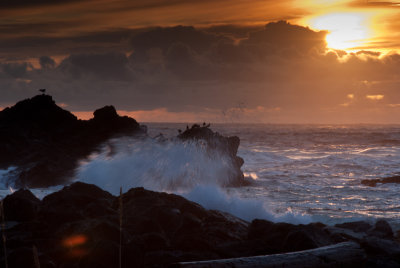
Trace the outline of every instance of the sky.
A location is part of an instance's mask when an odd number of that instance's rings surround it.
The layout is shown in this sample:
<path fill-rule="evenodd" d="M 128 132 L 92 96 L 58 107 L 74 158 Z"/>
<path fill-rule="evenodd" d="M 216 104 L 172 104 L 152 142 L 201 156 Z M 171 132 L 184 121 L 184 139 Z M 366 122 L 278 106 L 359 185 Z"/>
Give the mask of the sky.
<path fill-rule="evenodd" d="M 0 2 L 0 109 L 37 94 L 39 88 L 46 88 L 60 106 L 85 119 L 92 117 L 92 111 L 105 105 L 114 105 L 120 114 L 129 115 L 142 122 L 283 123 L 357 124 L 362 123 L 400 123 L 400 13 L 400 1 L 334 0 L 276 1 L 262 0 L 167 0 L 6 0 Z"/>

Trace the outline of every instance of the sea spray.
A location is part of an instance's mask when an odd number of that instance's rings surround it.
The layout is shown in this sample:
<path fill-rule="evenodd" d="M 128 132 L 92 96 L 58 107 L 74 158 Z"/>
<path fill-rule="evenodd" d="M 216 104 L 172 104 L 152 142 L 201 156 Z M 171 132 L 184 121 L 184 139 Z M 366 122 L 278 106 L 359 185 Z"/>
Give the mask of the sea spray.
<path fill-rule="evenodd" d="M 234 179 L 234 174 L 232 170 L 231 162 L 227 156 L 215 150 L 207 150 L 201 141 L 186 141 L 186 142 L 170 140 L 170 141 L 159 142 L 152 139 L 123 139 L 113 140 L 106 144 L 101 152 L 87 162 L 82 164 L 78 170 L 77 175 L 78 180 L 89 183 L 95 184 L 117 195 L 121 184 L 124 189 L 141 186 L 151 190 L 164 191 L 174 191 L 191 189 L 198 185 L 209 184 L 223 186 L 229 185 L 230 181 Z"/>
<path fill-rule="evenodd" d="M 9 180 L 9 176 L 15 169 L 16 171 L 16 167 L 10 167 L 6 169 L 0 169 L 0 190 L 7 190 L 11 186 Z"/>
<path fill-rule="evenodd" d="M 87 162 L 82 163 L 77 172 L 77 179 L 84 182 L 95 184 L 117 196 L 121 186 L 125 189 L 136 187 L 143 187 L 150 190 L 163 191 L 179 194 L 190 200 L 198 203 L 208 209 L 216 209 L 230 213 L 236 216 L 249 221 L 256 218 L 265 219 L 273 221 L 284 221 L 294 223 L 307 223 L 312 221 L 309 216 L 298 215 L 289 211 L 280 214 L 274 213 L 272 209 L 267 207 L 263 201 L 254 199 L 244 199 L 233 193 L 228 194 L 226 187 L 234 176 L 228 156 L 215 150 L 209 150 L 202 141 L 193 141 L 167 140 L 162 142 L 152 139 L 139 139 L 122 138 L 112 140 L 105 145 L 101 151 L 91 156 Z"/>
<path fill-rule="evenodd" d="M 240 198 L 237 194 L 233 193 L 228 194 L 227 192 L 220 188 L 213 185 L 202 185 L 194 188 L 189 192 L 181 194 L 186 198 L 192 201 L 200 204 L 207 209 L 215 209 L 233 214 L 234 215 L 245 220 L 250 221 L 254 219 L 264 219 L 276 222 L 289 222 L 295 224 L 306 224 L 312 222 L 312 218 L 308 215 L 303 215 L 292 212 L 290 209 L 282 213 L 275 213 L 273 209 L 268 207 L 265 203 L 260 200 L 252 199 L 246 199 Z"/>

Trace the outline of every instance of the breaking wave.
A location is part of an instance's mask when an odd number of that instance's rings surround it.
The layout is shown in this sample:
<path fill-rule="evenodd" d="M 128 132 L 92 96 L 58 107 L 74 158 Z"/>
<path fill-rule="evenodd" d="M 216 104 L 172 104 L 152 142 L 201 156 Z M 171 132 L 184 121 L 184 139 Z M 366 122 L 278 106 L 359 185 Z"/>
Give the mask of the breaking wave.
<path fill-rule="evenodd" d="M 295 223 L 302 223 L 311 222 L 310 217 L 297 215 L 289 211 L 280 215 L 273 214 L 263 201 L 254 199 L 244 199 L 233 193 L 228 194 L 225 187 L 233 178 L 234 174 L 229 157 L 215 150 L 207 150 L 205 144 L 200 141 L 185 142 L 173 140 L 169 140 L 160 142 L 153 139 L 133 139 L 123 138 L 114 140 L 106 144 L 99 153 L 94 154 L 78 168 L 76 178 L 80 181 L 97 185 L 117 196 L 121 187 L 125 191 L 133 187 L 143 187 L 150 190 L 163 191 L 179 194 L 190 200 L 198 203 L 208 209 L 216 209 L 227 212 L 246 220 L 258 218 L 276 221 L 285 221 Z"/>

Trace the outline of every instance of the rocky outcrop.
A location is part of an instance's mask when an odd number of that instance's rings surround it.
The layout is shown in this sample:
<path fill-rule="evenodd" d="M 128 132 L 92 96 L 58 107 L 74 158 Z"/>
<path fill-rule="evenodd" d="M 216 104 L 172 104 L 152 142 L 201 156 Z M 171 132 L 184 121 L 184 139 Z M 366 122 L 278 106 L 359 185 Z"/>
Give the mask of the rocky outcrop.
<path fill-rule="evenodd" d="M 395 183 L 400 183 L 400 176 L 392 176 L 394 177 L 389 177 L 378 179 L 366 179 L 361 181 L 362 184 L 367 186 L 376 187 L 376 186 L 379 182 L 380 184 Z"/>
<path fill-rule="evenodd" d="M 221 135 L 217 132 L 212 131 L 204 122 L 203 127 L 195 123 L 190 129 L 189 127 L 183 132 L 178 135 L 179 139 L 184 141 L 191 140 L 201 140 L 205 142 L 207 146 L 207 150 L 215 150 L 223 154 L 228 156 L 231 163 L 230 164 L 232 168 L 232 178 L 230 178 L 230 186 L 242 186 L 247 185 L 251 182 L 244 177 L 241 167 L 244 163 L 244 160 L 240 157 L 237 154 L 240 143 L 240 139 L 236 136 L 226 137 Z"/>
<path fill-rule="evenodd" d="M 314 249 L 322 249 L 311 251 L 313 256 L 322 256 L 314 260 L 317 266 L 310 263 L 309 267 L 317 267 L 322 263 L 340 263 L 341 267 L 348 267 L 354 260 L 354 254 L 341 255 L 340 250 L 354 250 L 359 265 L 370 267 L 395 267 L 400 265 L 400 246 L 387 222 L 380 220 L 374 226 L 364 222 L 347 223 L 333 226 L 316 223 L 305 225 L 294 225 L 286 223 L 274 223 L 264 220 L 255 220 L 249 223 L 223 212 L 208 210 L 177 195 L 149 191 L 142 188 L 133 188 L 120 197 L 115 197 L 93 185 L 78 182 L 46 197 L 41 202 L 27 190 L 20 190 L 4 199 L 4 209 L 7 229 L 5 230 L 8 267 L 34 267 L 33 247 L 37 249 L 40 267 L 118 267 L 121 253 L 122 267 L 167 267 L 179 265 L 176 263 L 277 254 L 274 259 L 280 261 L 284 260 L 286 253 Z M 304 260 L 304 254 L 292 254 L 287 257 L 293 263 L 299 263 L 295 256 Z M 5 261 L 4 255 L 0 255 L 1 266 Z"/>
<path fill-rule="evenodd" d="M 64 183 L 66 178 L 71 176 L 79 160 L 86 157 L 102 143 L 115 135 L 131 135 L 144 134 L 146 130 L 132 118 L 119 116 L 113 106 L 109 106 L 96 110 L 92 119 L 85 121 L 79 120 L 71 113 L 58 106 L 51 96 L 42 94 L 19 102 L 15 105 L 0 112 L 0 168 L 4 169 L 13 166 L 18 167 L 9 177 L 17 186 L 42 187 Z"/>

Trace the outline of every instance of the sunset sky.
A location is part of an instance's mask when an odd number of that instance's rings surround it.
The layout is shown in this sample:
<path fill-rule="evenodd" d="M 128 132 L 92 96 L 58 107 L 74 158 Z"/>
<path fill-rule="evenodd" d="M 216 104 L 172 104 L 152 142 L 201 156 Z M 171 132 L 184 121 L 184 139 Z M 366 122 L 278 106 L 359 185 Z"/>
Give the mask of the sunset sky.
<path fill-rule="evenodd" d="M 82 0 L 6 0 L 0 2 L 0 109 L 12 105 L 19 100 L 34 96 L 39 88 L 46 88 L 58 104 L 82 117 L 90 117 L 92 110 L 112 103 L 121 113 L 131 115 L 139 121 L 180 122 L 321 123 L 400 123 L 400 1 L 330 0 L 281 1 L 207 0 Z"/>

